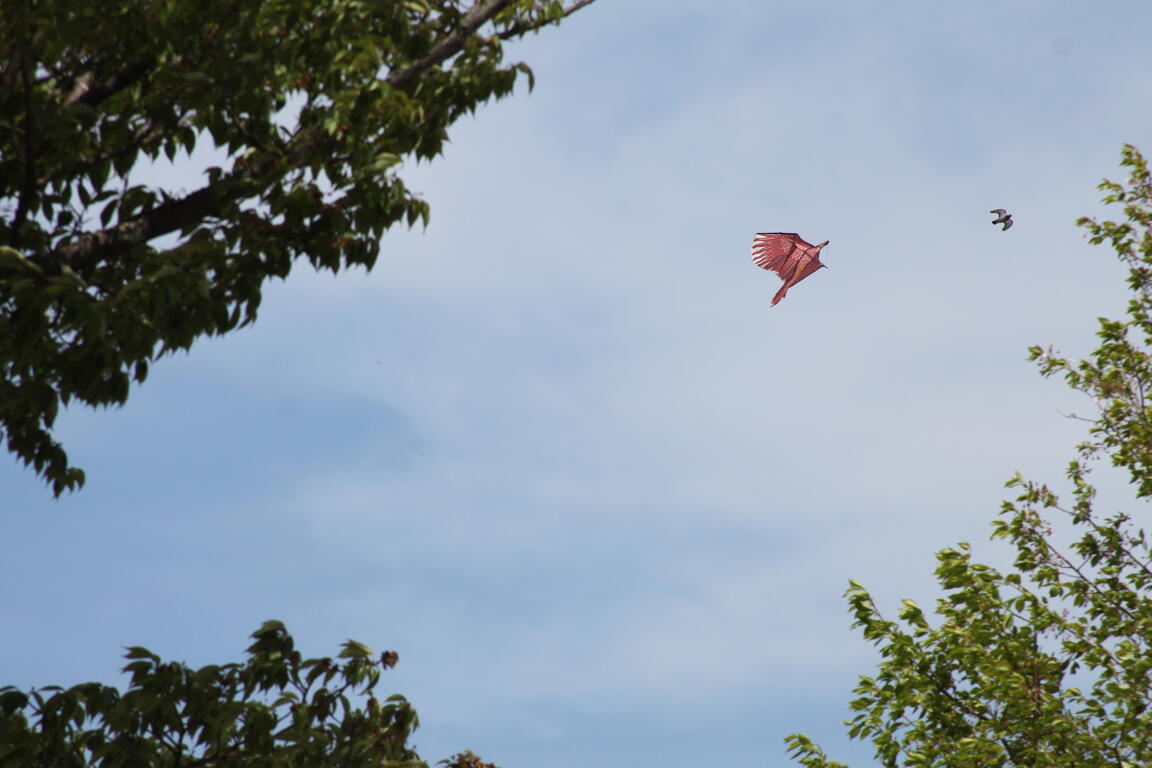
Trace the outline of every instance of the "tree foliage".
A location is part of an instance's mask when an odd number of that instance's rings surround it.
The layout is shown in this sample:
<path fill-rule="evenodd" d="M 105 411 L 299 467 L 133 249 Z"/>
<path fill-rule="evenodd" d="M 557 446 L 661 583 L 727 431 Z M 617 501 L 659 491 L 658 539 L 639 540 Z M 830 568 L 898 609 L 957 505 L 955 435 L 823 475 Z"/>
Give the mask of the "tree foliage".
<path fill-rule="evenodd" d="M 1127 475 L 1137 501 L 1152 498 L 1152 291 L 1152 181 L 1146 161 L 1135 147 L 1125 146 L 1121 160 L 1132 176 L 1123 184 L 1104 181 L 1105 202 L 1124 207 L 1121 222 L 1080 219 L 1092 244 L 1108 243 L 1128 267 L 1131 296 L 1124 320 L 1100 319 L 1100 345 L 1088 360 L 1070 361 L 1047 347 L 1029 350 L 1044 376 L 1062 374 L 1068 386 L 1091 397 L 1097 409 L 1088 434 L 1069 466 L 1070 500 L 1064 503 L 1050 487 L 1017 476 L 1009 482 L 1020 494 L 1004 504 L 992 537 L 1008 541 L 1017 552 L 1013 568 L 1004 572 L 974 561 L 966 544 L 938 552 L 936 576 L 946 595 L 936 603 L 934 622 L 912 601 L 905 600 L 896 620 L 885 619 L 864 587 L 853 582 L 847 595 L 856 626 L 881 651 L 877 674 L 860 678 L 848 732 L 853 739 L 870 739 L 883 766 L 1078 768 L 1152 766 L 1152 553 L 1143 527 L 1126 513 L 1104 514 L 1096 508 L 1090 463 L 1105 456 Z M 793 734 L 786 740 L 794 757 L 808 768 L 843 768 L 803 734 Z M 1057 517 L 1071 531 L 1065 544 L 1054 530 Z"/>
<path fill-rule="evenodd" d="M 0 764 L 12 768 L 117 768 L 222 768 L 235 766 L 281 768 L 428 768 L 408 743 L 419 722 L 415 711 L 403 696 L 393 695 L 380 702 L 373 693 L 382 671 L 395 665 L 398 658 L 393 651 L 377 656 L 363 644 L 348 640 L 337 658 L 302 659 L 283 623 L 269 620 L 254 634 L 247 661 L 192 669 L 181 663 L 165 662 L 145 648 L 131 647 L 126 654 L 130 684 L 126 691 L 93 682 L 64 689 L 54 686 L 24 692 L 11 687 L 0 688 Z M 440 763 L 448 768 L 498 768 L 468 751 Z"/>
<path fill-rule="evenodd" d="M 265 281 L 286 276 L 299 258 L 328 271 L 375 264 L 383 232 L 396 223 L 428 223 L 429 206 L 405 186 L 398 172 L 405 162 L 437 157 L 453 122 L 487 101 L 508 95 L 528 66 L 503 62 L 503 43 L 557 21 L 594 0 L 474 0 L 31 0 L 6 4 L 0 20 L 0 430 L 8 449 L 46 479 L 56 495 L 82 485 L 84 477 L 51 433 L 61 404 L 124 404 L 132 382 L 144 382 L 153 361 L 204 336 L 225 333 L 255 320 Z M 204 169 L 205 183 L 193 191 L 140 184 L 132 171 L 143 161 L 171 161 L 207 140 L 226 157 L 220 165 Z"/>

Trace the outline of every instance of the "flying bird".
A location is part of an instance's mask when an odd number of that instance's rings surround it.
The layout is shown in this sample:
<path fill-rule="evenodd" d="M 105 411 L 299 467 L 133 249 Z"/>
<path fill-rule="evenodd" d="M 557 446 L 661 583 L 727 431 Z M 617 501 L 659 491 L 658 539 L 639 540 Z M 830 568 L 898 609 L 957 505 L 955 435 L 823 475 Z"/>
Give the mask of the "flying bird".
<path fill-rule="evenodd" d="M 771 306 L 775 305 L 786 296 L 788 289 L 826 265 L 822 264 L 819 257 L 821 249 L 829 243 L 827 240 L 815 246 L 805 241 L 797 233 L 756 233 L 751 251 L 751 257 L 755 264 L 763 269 L 774 272 L 784 280 L 784 284 L 772 299 Z"/>
<path fill-rule="evenodd" d="M 992 221 L 993 225 L 999 224 L 1003 224 L 1003 228 L 1002 231 L 1005 231 L 1013 225 L 1012 216 L 1011 214 L 1006 213 L 1005 209 L 994 209 L 989 212 L 999 215 L 998 217 Z"/>

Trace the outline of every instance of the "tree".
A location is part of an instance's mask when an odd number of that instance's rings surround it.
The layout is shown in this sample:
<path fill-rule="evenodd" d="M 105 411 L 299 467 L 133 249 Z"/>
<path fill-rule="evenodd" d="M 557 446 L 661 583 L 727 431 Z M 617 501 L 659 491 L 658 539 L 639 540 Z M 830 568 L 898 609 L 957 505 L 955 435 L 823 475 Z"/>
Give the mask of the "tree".
<path fill-rule="evenodd" d="M 320 270 L 374 266 L 383 232 L 396 223 L 428 222 L 429 206 L 406 188 L 398 173 L 405 160 L 432 159 L 440 153 L 450 124 L 487 101 L 508 95 L 527 65 L 504 65 L 502 43 L 562 19 L 594 0 L 474 0 L 143 0 L 113 2 L 42 0 L 7 4 L 0 25 L 0 429 L 7 448 L 49 482 L 55 495 L 81 487 L 84 477 L 51 433 L 60 405 L 78 401 L 95 407 L 125 403 L 132 381 L 143 382 L 153 361 L 206 335 L 223 334 L 255 320 L 265 281 L 286 275 L 301 257 Z M 131 170 L 142 160 L 174 159 L 207 138 L 228 157 L 223 167 L 205 168 L 206 183 L 192 192 L 135 184 Z"/>
<path fill-rule="evenodd" d="M 302 659 L 283 623 L 268 620 L 253 636 L 246 663 L 207 666 L 194 670 L 181 663 L 165 662 L 143 647 L 128 648 L 130 684 L 125 692 L 95 682 L 64 689 L 54 686 L 23 692 L 9 686 L 0 689 L 0 764 L 14 768 L 113 768 L 119 765 L 146 768 L 222 768 L 226 766 L 326 768 L 428 768 L 408 743 L 419 722 L 415 711 L 403 697 L 395 694 L 380 702 L 373 695 L 382 671 L 396 665 L 399 656 L 389 651 L 377 657 L 367 646 L 348 640 L 337 658 Z M 448 768 L 498 768 L 467 751 L 440 762 Z"/>
<path fill-rule="evenodd" d="M 1089 359 L 1073 362 L 1038 346 L 1029 351 L 1044 376 L 1062 374 L 1070 387 L 1091 397 L 1097 409 L 1087 436 L 1067 470 L 1071 500 L 1065 504 L 1050 487 L 1017 476 L 1007 484 L 1020 490 L 1016 499 L 1004 503 L 992 537 L 1008 541 L 1017 552 L 1013 567 L 1005 572 L 974 561 L 967 544 L 938 552 L 936 576 L 946 595 L 936 603 L 934 623 L 913 601 L 905 600 L 896 620 L 885 619 L 864 587 L 853 582 L 847 596 L 855 623 L 882 654 L 876 675 L 860 677 L 848 732 L 853 739 L 869 739 L 884 766 L 1079 768 L 1152 765 L 1152 554 L 1144 529 L 1126 513 L 1104 514 L 1094 507 L 1095 488 L 1089 481 L 1091 461 L 1105 457 L 1126 473 L 1137 500 L 1152 497 L 1152 326 L 1152 181 L 1146 161 L 1135 147 L 1125 146 L 1121 159 L 1132 175 L 1124 184 L 1104 181 L 1105 202 L 1123 205 L 1124 221 L 1079 220 L 1094 244 L 1108 242 L 1128 268 L 1131 295 L 1125 320 L 1100 319 L 1100 345 Z M 809 768 L 841 767 L 803 734 L 792 734 L 786 739 L 793 757 Z M 1072 532 L 1058 536 L 1057 526 Z"/>

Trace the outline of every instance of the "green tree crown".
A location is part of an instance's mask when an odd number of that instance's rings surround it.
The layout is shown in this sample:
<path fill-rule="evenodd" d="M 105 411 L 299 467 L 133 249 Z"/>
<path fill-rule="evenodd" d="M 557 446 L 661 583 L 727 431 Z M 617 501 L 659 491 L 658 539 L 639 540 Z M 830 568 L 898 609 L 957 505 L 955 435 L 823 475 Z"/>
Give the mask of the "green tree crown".
<path fill-rule="evenodd" d="M 316 768 L 320 765 L 347 768 L 428 768 L 408 742 L 419 723 L 416 712 L 403 696 L 393 695 L 379 701 L 374 693 L 383 670 L 396 665 L 399 655 L 390 651 L 378 656 L 362 643 L 347 641 L 337 658 L 303 659 L 282 622 L 267 621 L 253 634 L 246 661 L 192 669 L 182 663 L 167 662 L 143 647 L 127 649 L 129 685 L 125 691 L 94 682 L 63 689 L 51 686 L 24 692 L 9 686 L 0 689 L 0 765 L 12 768 Z M 467 751 L 440 762 L 450 768 L 498 768 Z"/>
<path fill-rule="evenodd" d="M 1061 374 L 1070 387 L 1091 397 L 1097 409 L 1087 437 L 1069 466 L 1070 501 L 1065 504 L 1049 486 L 1016 476 L 1007 484 L 1020 494 L 1003 505 L 992 536 L 1009 542 L 1017 552 L 1013 568 L 1004 572 L 974 561 L 966 544 L 938 552 L 936 577 L 946 596 L 936 602 L 934 622 L 913 601 L 905 600 L 895 620 L 883 617 L 866 588 L 852 581 L 846 596 L 857 627 L 882 657 L 875 675 L 860 677 L 847 731 L 853 739 L 870 740 L 882 765 L 953 768 L 1090 768 L 1152 766 L 1152 553 L 1143 527 L 1126 513 L 1102 514 L 1094 507 L 1095 488 L 1088 480 L 1092 460 L 1105 457 L 1126 472 L 1137 500 L 1152 497 L 1152 415 L 1147 398 L 1152 391 L 1152 179 L 1145 159 L 1135 147 L 1124 146 L 1121 162 L 1131 174 L 1125 183 L 1103 182 L 1104 202 L 1123 206 L 1123 221 L 1078 220 L 1093 244 L 1108 243 L 1127 267 L 1131 295 L 1124 320 L 1099 319 L 1100 345 L 1088 360 L 1069 361 L 1048 348 L 1029 349 L 1043 376 Z M 785 739 L 793 757 L 808 768 L 844 768 L 802 733 Z M 1075 533 L 1067 544 L 1059 545 L 1050 517 L 1066 517 Z"/>
<path fill-rule="evenodd" d="M 533 79 L 525 63 L 505 64 L 503 43 L 560 20 L 594 1 L 520 0 L 86 0 L 41 0 L 6 4 L 0 26 L 0 434 L 9 450 L 44 477 L 56 495 L 83 485 L 84 477 L 51 434 L 60 407 L 73 401 L 100 407 L 125 402 L 132 382 L 144 382 L 153 361 L 206 335 L 222 334 L 255 320 L 265 282 L 286 277 L 299 259 L 326 270 L 374 266 L 384 232 L 396 223 L 428 225 L 429 206 L 406 187 L 399 173 L 405 161 L 436 158 L 454 121 L 488 101 L 509 95 L 521 74 Z M 227 155 L 223 166 L 204 168 L 205 184 L 189 193 L 134 184 L 132 169 L 143 160 L 174 159 L 206 139 Z"/>

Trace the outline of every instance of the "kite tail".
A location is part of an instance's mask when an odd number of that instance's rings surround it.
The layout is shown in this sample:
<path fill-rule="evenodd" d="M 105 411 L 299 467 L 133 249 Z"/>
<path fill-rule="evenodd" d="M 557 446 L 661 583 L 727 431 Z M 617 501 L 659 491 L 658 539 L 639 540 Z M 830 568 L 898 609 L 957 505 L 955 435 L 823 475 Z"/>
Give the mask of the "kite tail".
<path fill-rule="evenodd" d="M 788 287 L 787 283 L 782 286 L 772 299 L 771 306 L 775 306 L 778 302 L 786 296 L 789 285 Z"/>

